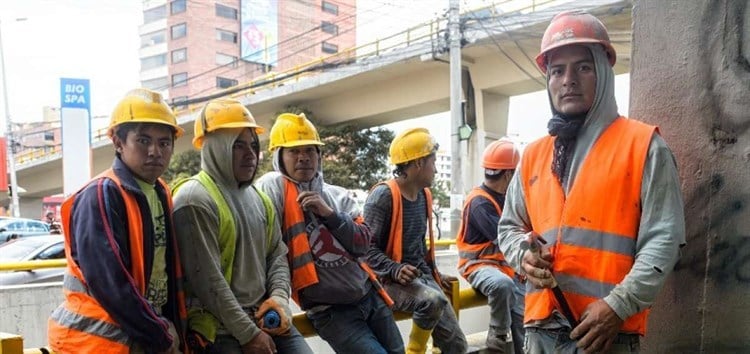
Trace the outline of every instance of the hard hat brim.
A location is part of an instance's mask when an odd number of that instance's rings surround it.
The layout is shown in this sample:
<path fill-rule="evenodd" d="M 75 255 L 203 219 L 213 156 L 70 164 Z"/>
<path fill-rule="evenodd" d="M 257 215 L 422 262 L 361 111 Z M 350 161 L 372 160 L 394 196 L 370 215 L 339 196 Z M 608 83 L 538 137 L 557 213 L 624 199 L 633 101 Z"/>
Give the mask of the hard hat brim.
<path fill-rule="evenodd" d="M 135 120 L 131 121 L 121 121 L 114 125 L 110 126 L 107 132 L 108 137 L 112 138 L 114 134 L 115 128 L 120 125 L 126 123 L 148 123 L 164 125 L 175 129 L 175 138 L 178 138 L 184 135 L 184 129 L 178 125 L 174 125 L 169 123 L 167 123 L 163 120 L 154 118 L 139 118 L 136 122 Z"/>
<path fill-rule="evenodd" d="M 273 151 L 280 147 L 287 148 L 303 146 L 307 145 L 311 145 L 324 146 L 325 144 L 321 142 L 314 140 L 297 140 L 289 142 L 288 142 L 275 146 L 271 149 L 268 150 Z"/>

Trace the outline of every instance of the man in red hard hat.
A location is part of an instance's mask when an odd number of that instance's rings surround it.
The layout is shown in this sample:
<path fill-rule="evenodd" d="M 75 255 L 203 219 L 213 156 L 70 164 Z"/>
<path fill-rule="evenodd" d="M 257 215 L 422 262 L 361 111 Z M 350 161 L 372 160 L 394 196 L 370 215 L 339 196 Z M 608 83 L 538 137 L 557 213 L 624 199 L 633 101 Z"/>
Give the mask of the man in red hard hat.
<path fill-rule="evenodd" d="M 500 139 L 489 144 L 484 151 L 482 162 L 485 177 L 482 185 L 473 189 L 467 197 L 463 209 L 462 220 L 456 240 L 459 253 L 458 269 L 461 275 L 478 291 L 487 297 L 490 310 L 490 322 L 486 342 L 488 352 L 494 354 L 510 352 L 508 334 L 512 332 L 513 347 L 516 354 L 523 354 L 523 314 L 524 292 L 521 281 L 506 261 L 497 244 L 497 226 L 501 215 L 507 189 L 520 158 L 520 154 L 514 143 L 506 139 Z"/>
<path fill-rule="evenodd" d="M 679 247 L 685 243 L 684 213 L 679 180 L 674 158 L 657 128 L 618 114 L 614 93 L 614 65 L 617 57 L 605 27 L 598 19 L 584 12 L 563 12 L 554 17 L 543 37 L 540 52 L 536 59 L 539 68 L 545 73 L 553 117 L 548 124 L 549 135 L 530 144 L 526 149 L 509 187 L 498 231 L 500 247 L 509 263 L 528 278 L 525 307 L 526 351 L 530 353 L 553 353 L 601 352 L 630 353 L 638 351 L 640 336 L 646 335 L 647 312 L 677 261 Z"/>

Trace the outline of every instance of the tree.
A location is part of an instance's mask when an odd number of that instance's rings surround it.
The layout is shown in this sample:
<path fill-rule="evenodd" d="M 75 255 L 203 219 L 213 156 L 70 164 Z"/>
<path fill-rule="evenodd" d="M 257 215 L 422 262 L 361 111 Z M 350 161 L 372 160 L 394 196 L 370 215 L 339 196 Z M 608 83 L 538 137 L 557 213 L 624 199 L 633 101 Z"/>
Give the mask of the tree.
<path fill-rule="evenodd" d="M 322 165 L 325 181 L 349 189 L 361 189 L 368 190 L 376 183 L 384 179 L 389 175 L 388 164 L 389 146 L 394 137 L 394 133 L 388 129 L 380 128 L 359 129 L 355 124 L 344 124 L 325 126 L 317 123 L 313 115 L 310 111 L 300 107 L 290 106 L 283 111 L 297 114 L 304 113 L 311 120 L 318 130 L 321 140 L 326 144 L 321 148 L 322 158 Z M 194 175 L 200 171 L 200 151 L 191 150 L 173 156 L 170 166 L 163 176 L 167 183 L 171 183 L 180 179 Z M 268 152 L 268 141 L 266 136 L 261 136 L 261 152 L 263 156 L 260 160 L 256 177 L 273 170 L 272 163 L 272 153 Z"/>
<path fill-rule="evenodd" d="M 433 196 L 433 200 L 438 201 L 438 208 L 450 208 L 450 198 L 449 194 L 450 188 L 450 182 L 446 180 L 437 180 L 432 184 L 431 191 Z"/>
<path fill-rule="evenodd" d="M 361 189 L 368 190 L 376 183 L 386 178 L 389 174 L 388 167 L 389 146 L 395 135 L 392 131 L 382 128 L 361 129 L 353 124 L 342 124 L 327 126 L 318 123 L 313 113 L 303 107 L 289 106 L 284 112 L 299 114 L 304 113 L 315 125 L 321 138 L 325 145 L 321 147 L 322 161 L 325 182 L 349 189 Z M 270 164 L 270 158 L 265 160 L 264 164 Z"/>
<path fill-rule="evenodd" d="M 166 183 L 171 185 L 175 181 L 192 176 L 198 173 L 201 169 L 200 165 L 201 161 L 200 152 L 195 150 L 189 149 L 191 150 L 176 154 L 172 158 L 167 171 L 162 176 Z"/>

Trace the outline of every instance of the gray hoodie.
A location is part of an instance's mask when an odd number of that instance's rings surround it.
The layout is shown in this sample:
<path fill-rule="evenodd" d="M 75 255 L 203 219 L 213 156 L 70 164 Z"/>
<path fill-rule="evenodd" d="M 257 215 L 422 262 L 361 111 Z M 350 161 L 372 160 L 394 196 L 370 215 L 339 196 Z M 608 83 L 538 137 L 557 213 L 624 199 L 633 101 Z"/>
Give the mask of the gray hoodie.
<path fill-rule="evenodd" d="M 649 147 L 643 174 L 641 190 L 642 210 L 636 244 L 635 262 L 627 276 L 603 299 L 617 314 L 621 319 L 625 319 L 651 306 L 655 298 L 678 259 L 678 247 L 685 244 L 684 210 L 676 164 L 673 155 L 660 135 L 654 133 Z M 567 194 L 583 161 L 598 138 L 611 123 L 619 116 L 614 95 L 614 72 L 609 64 L 602 46 L 598 45 L 587 45 L 594 58 L 597 79 L 594 103 L 577 138 L 576 144 L 566 169 L 570 173 L 562 190 Z M 521 262 L 524 252 L 519 245 L 527 238 L 532 228 L 526 207 L 522 183 L 522 169 L 519 165 L 509 187 L 498 230 L 499 244 L 509 263 L 522 274 Z M 559 327 L 568 324 L 561 316 L 557 315 L 547 321 L 530 325 L 544 327 Z"/>
<path fill-rule="evenodd" d="M 272 235 L 268 239 L 266 210 L 261 198 L 250 182 L 241 184 L 235 179 L 232 166 L 232 146 L 242 129 L 222 129 L 206 135 L 201 153 L 201 166 L 212 178 L 221 192 L 233 216 L 237 239 L 231 284 L 226 284 L 220 264 L 220 247 L 218 241 L 219 220 L 217 205 L 206 190 L 199 182 L 191 180 L 182 185 L 174 198 L 174 219 L 188 291 L 188 309 L 196 305 L 212 313 L 221 323 L 218 334 L 230 334 L 243 345 L 253 339 L 260 331 L 251 315 L 264 300 L 270 296 L 285 309 L 287 316 L 292 316 L 288 307 L 290 277 L 287 259 L 287 249 L 281 238 L 279 218 L 275 218 Z"/>
<path fill-rule="evenodd" d="M 275 171 L 266 173 L 256 181 L 256 185 L 273 199 L 279 220 L 283 220 L 285 207 L 284 180 L 289 180 L 297 186 L 298 191 L 317 191 L 334 212 L 329 218 L 316 217 L 310 213 L 305 214 L 306 229 L 319 282 L 300 290 L 300 307 L 309 312 L 321 311 L 331 305 L 355 303 L 365 295 L 371 288 L 367 273 L 359 266 L 357 260 L 366 254 L 371 238 L 369 229 L 366 225 L 353 222 L 362 214 L 345 188 L 324 183 L 321 168 L 321 160 L 318 164 L 318 171 L 312 181 L 306 183 L 296 181 L 282 173 L 281 148 L 273 153 L 272 159 Z"/>

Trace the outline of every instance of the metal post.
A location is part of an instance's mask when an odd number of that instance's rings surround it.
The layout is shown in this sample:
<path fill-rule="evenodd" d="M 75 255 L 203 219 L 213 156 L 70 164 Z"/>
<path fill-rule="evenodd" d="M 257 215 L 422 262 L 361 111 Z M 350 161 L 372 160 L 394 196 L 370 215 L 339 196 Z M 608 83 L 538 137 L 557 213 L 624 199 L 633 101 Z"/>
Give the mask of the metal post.
<path fill-rule="evenodd" d="M 450 235 L 455 235 L 458 231 L 460 220 L 460 212 L 463 202 L 462 157 L 460 153 L 460 149 L 459 128 L 462 124 L 461 87 L 461 68 L 460 25 L 459 0 L 449 0 L 449 13 L 448 22 L 449 38 L 450 60 L 450 102 L 451 124 L 451 192 L 450 205 L 451 213 L 450 220 L 451 228 Z"/>
<path fill-rule="evenodd" d="M 2 75 L 2 80 L 4 101 L 6 120 L 6 137 L 9 145 L 7 149 L 8 155 L 8 168 L 10 176 L 10 180 L 12 193 L 11 206 L 11 215 L 14 217 L 20 217 L 20 210 L 18 194 L 19 193 L 15 166 L 14 145 L 12 128 L 12 124 L 9 107 L 8 92 L 6 79 L 6 75 L 4 59 L 4 49 L 2 41 L 2 23 L 0 19 L 0 68 Z"/>

